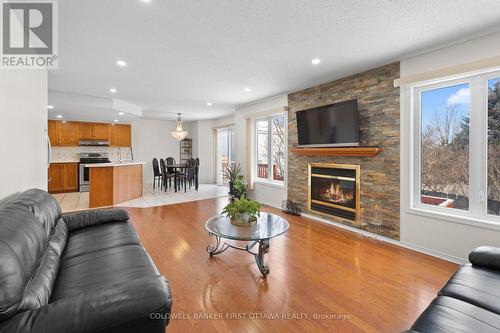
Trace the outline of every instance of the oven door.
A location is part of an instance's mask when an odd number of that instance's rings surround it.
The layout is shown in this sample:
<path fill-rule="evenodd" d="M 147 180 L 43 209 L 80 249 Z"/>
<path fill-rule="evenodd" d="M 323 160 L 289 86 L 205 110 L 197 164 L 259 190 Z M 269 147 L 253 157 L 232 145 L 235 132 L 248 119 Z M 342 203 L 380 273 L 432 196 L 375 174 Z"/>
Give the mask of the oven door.
<path fill-rule="evenodd" d="M 79 181 L 79 191 L 82 192 L 88 192 L 89 190 L 89 168 L 84 166 L 86 164 L 80 164 Z"/>

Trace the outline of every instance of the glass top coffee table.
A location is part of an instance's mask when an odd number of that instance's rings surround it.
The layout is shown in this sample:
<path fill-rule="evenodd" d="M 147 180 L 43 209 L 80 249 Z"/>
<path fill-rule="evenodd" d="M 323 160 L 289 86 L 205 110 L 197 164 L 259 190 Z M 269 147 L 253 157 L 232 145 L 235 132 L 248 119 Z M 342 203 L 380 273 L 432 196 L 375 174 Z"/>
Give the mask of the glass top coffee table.
<path fill-rule="evenodd" d="M 210 256 L 217 255 L 225 251 L 229 248 L 246 251 L 254 256 L 257 265 L 264 278 L 269 274 L 269 267 L 264 264 L 264 255 L 269 252 L 269 240 L 283 234 L 289 230 L 289 223 L 280 216 L 269 213 L 261 213 L 256 223 L 249 226 L 236 226 L 231 223 L 230 219 L 221 215 L 215 216 L 211 218 L 206 222 L 205 226 L 210 236 L 214 236 L 216 241 L 216 245 L 208 245 L 207 250 Z M 250 243 L 243 247 L 228 243 L 224 240 L 247 241 Z M 258 244 L 258 249 L 256 252 L 251 250 Z"/>

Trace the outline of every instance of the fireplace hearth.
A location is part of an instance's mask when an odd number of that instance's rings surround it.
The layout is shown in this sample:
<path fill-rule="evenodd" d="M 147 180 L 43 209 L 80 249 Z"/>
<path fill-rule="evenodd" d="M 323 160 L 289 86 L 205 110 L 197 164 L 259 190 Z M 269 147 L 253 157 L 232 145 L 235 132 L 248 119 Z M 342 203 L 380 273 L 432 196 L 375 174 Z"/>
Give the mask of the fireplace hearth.
<path fill-rule="evenodd" d="M 351 221 L 359 221 L 360 203 L 360 184 L 359 180 L 360 172 L 360 166 L 356 165 L 332 164 L 309 164 L 308 183 L 308 210 L 321 214 Z"/>

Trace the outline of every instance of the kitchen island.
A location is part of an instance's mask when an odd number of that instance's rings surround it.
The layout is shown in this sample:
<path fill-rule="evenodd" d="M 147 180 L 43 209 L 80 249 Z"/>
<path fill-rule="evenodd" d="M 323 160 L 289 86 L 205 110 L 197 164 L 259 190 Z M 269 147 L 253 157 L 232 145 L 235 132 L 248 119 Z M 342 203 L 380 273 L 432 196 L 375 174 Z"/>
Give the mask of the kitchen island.
<path fill-rule="evenodd" d="M 137 198 L 142 197 L 143 193 L 143 187 L 142 172 L 145 162 L 129 161 L 124 162 L 118 162 L 91 164 L 86 165 L 89 169 L 89 208 L 113 206 L 120 203 Z"/>

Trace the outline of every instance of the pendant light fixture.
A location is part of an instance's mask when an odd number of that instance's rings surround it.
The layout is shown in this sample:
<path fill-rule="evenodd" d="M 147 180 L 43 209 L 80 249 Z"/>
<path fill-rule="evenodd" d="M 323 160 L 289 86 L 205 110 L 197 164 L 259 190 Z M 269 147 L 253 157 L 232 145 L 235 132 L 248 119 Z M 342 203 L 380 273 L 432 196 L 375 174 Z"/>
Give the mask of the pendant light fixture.
<path fill-rule="evenodd" d="M 171 133 L 172 137 L 178 141 L 180 141 L 187 137 L 188 133 L 188 131 L 183 130 L 182 124 L 181 113 L 177 113 L 178 115 L 178 117 L 176 123 L 176 130 L 173 130 Z"/>

